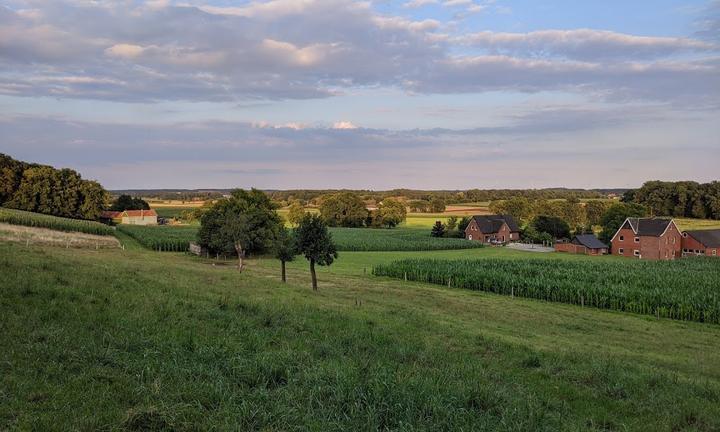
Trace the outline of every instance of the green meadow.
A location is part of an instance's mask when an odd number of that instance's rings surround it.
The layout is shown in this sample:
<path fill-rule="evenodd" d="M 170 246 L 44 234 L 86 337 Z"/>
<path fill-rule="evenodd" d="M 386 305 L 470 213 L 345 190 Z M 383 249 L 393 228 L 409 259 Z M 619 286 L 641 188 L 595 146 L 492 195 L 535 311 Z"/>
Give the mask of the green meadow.
<path fill-rule="evenodd" d="M 229 262 L 199 259 L 180 253 L 156 253 L 140 247 L 130 237 L 120 234 L 126 250 L 69 250 L 0 243 L 0 388 L 0 430 L 501 430 L 534 431 L 583 430 L 712 431 L 720 427 L 720 326 L 593 309 L 371 276 L 366 266 L 402 258 L 424 256 L 554 260 L 558 263 L 589 258 L 555 254 L 549 256 L 491 248 L 429 252 L 342 252 L 335 265 L 320 270 L 320 291 L 311 291 L 306 261 L 300 259 L 289 266 L 289 284 L 279 283 L 279 262 L 269 259 L 250 259 L 248 270 L 239 274 Z"/>

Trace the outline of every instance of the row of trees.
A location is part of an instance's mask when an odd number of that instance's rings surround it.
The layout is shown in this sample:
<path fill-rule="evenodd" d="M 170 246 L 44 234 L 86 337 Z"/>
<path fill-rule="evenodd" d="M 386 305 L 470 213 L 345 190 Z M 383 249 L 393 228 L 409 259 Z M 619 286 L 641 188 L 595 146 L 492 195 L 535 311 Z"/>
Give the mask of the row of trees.
<path fill-rule="evenodd" d="M 691 181 L 668 182 L 656 181 L 645 182 L 640 189 L 627 191 L 623 196 L 623 202 L 639 204 L 645 206 L 653 216 L 663 216 L 686 217 L 706 219 L 720 219 L 720 180 L 703 184 Z"/>
<path fill-rule="evenodd" d="M 280 261 L 282 280 L 286 280 L 286 262 L 292 261 L 296 255 L 303 255 L 309 261 L 313 290 L 317 289 L 316 265 L 324 266 L 332 264 L 338 255 L 327 226 L 320 216 L 304 213 L 298 222 L 296 230 L 289 231 L 285 228 L 280 217 L 277 213 L 277 207 L 265 193 L 256 189 L 249 191 L 239 189 L 232 191 L 230 198 L 219 199 L 200 218 L 201 225 L 198 235 L 198 243 L 212 253 L 228 255 L 236 254 L 238 258 L 238 270 L 243 271 L 245 257 L 249 254 L 264 254 L 273 252 Z"/>
<path fill-rule="evenodd" d="M 490 207 L 491 212 L 498 214 L 508 214 L 513 216 L 521 223 L 528 223 L 540 216 L 553 217 L 564 221 L 576 230 L 584 231 L 600 224 L 602 217 L 612 204 L 611 202 L 599 200 L 591 200 L 582 204 L 577 197 L 572 197 L 566 200 L 559 200 L 555 201 L 545 200 L 531 201 L 523 197 L 515 197 L 508 200 L 491 202 Z"/>
<path fill-rule="evenodd" d="M 409 201 L 423 201 L 429 203 L 438 199 L 448 204 L 458 203 L 483 202 L 497 200 L 504 200 L 520 196 L 531 200 L 548 199 L 565 199 L 575 196 L 581 198 L 604 198 L 609 191 L 623 193 L 625 190 L 594 190 L 555 188 L 547 188 L 545 189 L 498 189 L 442 190 L 430 191 L 424 190 L 396 189 L 385 191 L 357 190 L 294 190 L 272 191 L 267 192 L 273 200 L 280 202 L 287 203 L 297 200 L 306 205 L 311 204 L 319 204 L 324 196 L 344 192 L 349 192 L 360 196 L 362 200 L 380 202 L 388 198 L 402 197 Z"/>
<path fill-rule="evenodd" d="M 150 208 L 149 204 L 141 198 L 137 197 L 133 197 L 129 195 L 123 194 L 118 197 L 112 204 L 110 208 L 111 211 L 139 210 L 149 210 Z"/>
<path fill-rule="evenodd" d="M 365 227 L 378 228 L 383 227 L 392 228 L 406 220 L 407 212 L 404 203 L 392 198 L 387 198 L 380 202 L 376 210 L 368 210 L 364 200 L 357 194 L 350 192 L 341 192 L 324 196 L 319 208 L 321 217 L 325 224 L 332 227 Z M 295 201 L 290 207 L 287 220 L 292 224 L 297 224 L 304 211 L 301 203 Z"/>
<path fill-rule="evenodd" d="M 108 200 L 108 195 L 104 188 L 97 182 L 82 179 L 76 171 L 69 169 L 58 169 L 48 166 L 28 163 L 16 160 L 4 154 L 0 154 L 0 205 L 11 208 L 63 217 L 94 220 L 98 219 Z"/>
<path fill-rule="evenodd" d="M 446 207 L 446 203 L 444 199 L 436 197 L 429 201 L 423 200 L 413 200 L 407 203 L 411 211 L 411 212 L 422 213 L 441 213 L 445 211 Z"/>

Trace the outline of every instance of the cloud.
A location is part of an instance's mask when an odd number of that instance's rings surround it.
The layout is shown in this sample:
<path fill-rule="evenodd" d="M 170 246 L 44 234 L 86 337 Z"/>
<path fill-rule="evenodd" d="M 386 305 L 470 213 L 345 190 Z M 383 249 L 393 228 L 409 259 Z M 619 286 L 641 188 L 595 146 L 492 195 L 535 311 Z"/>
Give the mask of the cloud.
<path fill-rule="evenodd" d="M 338 121 L 333 124 L 332 129 L 356 129 L 359 127 L 357 126 L 351 122 L 347 121 Z"/>
<path fill-rule="evenodd" d="M 677 120 L 668 125 L 666 108 L 639 106 L 622 110 L 612 107 L 598 109 L 551 106 L 538 106 L 508 117 L 505 125 L 461 130 L 435 129 L 392 130 L 361 128 L 337 129 L 322 127 L 211 121 L 161 124 L 105 123 L 84 122 L 54 117 L 13 117 L 0 119 L 3 135 L 2 151 L 17 158 L 79 169 L 85 177 L 99 179 L 107 188 L 156 187 L 213 187 L 256 186 L 269 188 L 328 187 L 381 188 L 403 187 L 430 188 L 529 187 L 558 186 L 557 172 L 563 172 L 562 186 L 636 186 L 647 178 L 689 177 L 709 181 L 720 150 L 711 138 L 717 136 L 712 116 L 700 113 L 681 124 Z M 602 165 L 623 171 L 610 179 L 583 175 Z M 507 177 L 507 166 L 513 166 L 513 177 Z M 677 159 L 694 161 L 678 165 Z"/>
<path fill-rule="evenodd" d="M 720 53 L 720 46 L 709 42 L 686 38 L 636 36 L 613 32 L 589 29 L 578 29 L 574 30 L 546 30 L 527 33 L 509 33 L 485 31 L 462 36 L 456 39 L 459 43 L 486 49 L 491 52 L 513 55 L 553 58 L 557 57 L 580 60 L 599 61 L 614 59 L 637 60 L 649 58 L 665 57 L 680 53 L 712 52 Z"/>
<path fill-rule="evenodd" d="M 35 97 L 42 96 L 134 102 L 178 101 L 209 102 L 327 98 L 363 87 L 399 88 L 411 93 L 456 93 L 504 90 L 527 92 L 562 90 L 607 100 L 648 100 L 708 106 L 720 106 L 720 56 L 717 43 L 707 39 L 637 36 L 593 29 L 548 30 L 525 33 L 483 32 L 464 34 L 436 19 L 416 20 L 374 10 L 371 3 L 346 0 L 276 0 L 224 7 L 198 2 L 187 4 L 165 2 L 60 1 L 46 2 L 15 0 L 16 8 L 0 7 L 0 94 Z M 438 3 L 448 7 L 480 10 L 492 3 L 451 0 Z M 422 0 L 405 4 L 409 7 L 430 3 Z"/>

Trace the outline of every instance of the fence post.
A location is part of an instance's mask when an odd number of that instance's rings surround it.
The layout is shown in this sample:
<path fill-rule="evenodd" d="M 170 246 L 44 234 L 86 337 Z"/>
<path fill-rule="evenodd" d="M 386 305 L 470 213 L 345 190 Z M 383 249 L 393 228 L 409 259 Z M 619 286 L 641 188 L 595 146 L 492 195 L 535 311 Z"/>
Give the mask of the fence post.
<path fill-rule="evenodd" d="M 514 286 L 512 286 L 511 289 L 511 298 L 514 298 Z"/>

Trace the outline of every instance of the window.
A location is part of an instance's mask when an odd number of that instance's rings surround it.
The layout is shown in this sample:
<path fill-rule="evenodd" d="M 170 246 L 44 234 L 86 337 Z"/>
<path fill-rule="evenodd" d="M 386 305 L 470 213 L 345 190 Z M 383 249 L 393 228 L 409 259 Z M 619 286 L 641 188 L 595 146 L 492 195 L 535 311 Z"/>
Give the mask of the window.
<path fill-rule="evenodd" d="M 673 237 L 672 239 L 672 243 L 675 244 L 676 244 L 676 237 Z"/>
<path fill-rule="evenodd" d="M 619 248 L 618 251 L 619 254 L 623 254 L 624 253 L 624 249 L 623 248 Z"/>
<path fill-rule="evenodd" d="M 717 256 L 717 249 L 713 249 L 712 252 L 712 256 Z"/>
<path fill-rule="evenodd" d="M 668 258 L 668 252 L 669 251 L 665 250 L 665 258 Z"/>
<path fill-rule="evenodd" d="M 468 236 L 468 240 L 472 240 L 473 238 L 472 239 L 472 234 L 471 234 L 469 235 Z"/>
<path fill-rule="evenodd" d="M 687 239 L 688 235 L 686 232 L 682 234 L 685 239 L 686 237 Z"/>
<path fill-rule="evenodd" d="M 638 256 L 639 258 L 640 254 L 640 251 L 638 250 L 634 250 L 633 252 L 634 256 Z"/>
<path fill-rule="evenodd" d="M 639 243 L 640 242 L 640 238 L 639 237 L 635 237 L 634 240 L 635 243 Z"/>
<path fill-rule="evenodd" d="M 619 238 L 619 241 L 624 241 L 624 237 L 622 234 Z"/>

